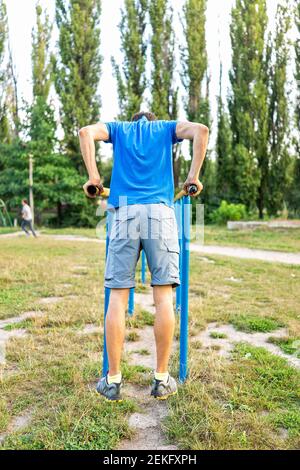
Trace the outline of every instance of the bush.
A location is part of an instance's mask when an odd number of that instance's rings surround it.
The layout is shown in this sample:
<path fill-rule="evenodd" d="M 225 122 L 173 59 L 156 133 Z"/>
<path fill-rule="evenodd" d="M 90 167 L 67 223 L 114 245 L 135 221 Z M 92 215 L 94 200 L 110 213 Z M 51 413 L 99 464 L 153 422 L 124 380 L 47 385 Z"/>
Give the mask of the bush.
<path fill-rule="evenodd" d="M 241 204 L 232 204 L 225 202 L 227 201 L 222 201 L 220 207 L 214 211 L 211 215 L 212 222 L 220 225 L 225 224 L 230 220 L 233 221 L 238 221 L 247 218 L 247 211 L 245 205 Z"/>

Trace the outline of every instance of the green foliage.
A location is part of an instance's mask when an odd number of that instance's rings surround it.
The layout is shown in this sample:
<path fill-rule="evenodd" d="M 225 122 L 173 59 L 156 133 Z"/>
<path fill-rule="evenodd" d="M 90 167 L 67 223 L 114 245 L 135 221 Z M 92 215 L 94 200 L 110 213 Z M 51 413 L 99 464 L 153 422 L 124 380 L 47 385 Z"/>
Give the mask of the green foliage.
<path fill-rule="evenodd" d="M 99 52 L 100 40 L 100 0 L 56 0 L 56 22 L 59 32 L 58 48 L 60 53 L 53 59 L 55 83 L 56 90 L 61 102 L 60 114 L 62 127 L 64 131 L 64 136 L 61 143 L 64 152 L 72 161 L 76 169 L 83 172 L 83 164 L 79 149 L 78 136 L 78 130 L 82 127 L 98 120 L 100 101 L 97 91 L 100 79 L 101 65 L 101 57 Z"/>
<path fill-rule="evenodd" d="M 280 347 L 284 353 L 292 355 L 296 354 L 295 355 L 300 358 L 300 339 L 298 338 L 284 338 L 270 337 L 268 341 Z"/>
<path fill-rule="evenodd" d="M 149 4 L 149 8 L 150 22 L 152 30 L 151 41 L 151 56 L 153 65 L 151 79 L 151 110 L 156 114 L 159 119 L 176 119 L 178 110 L 177 107 L 177 99 L 178 89 L 174 87 L 173 83 L 175 67 L 175 40 L 174 31 L 172 27 L 173 15 L 173 10 L 168 0 L 152 0 Z"/>
<path fill-rule="evenodd" d="M 300 217 L 300 187 L 299 183 L 300 179 L 300 136 L 299 132 L 300 128 L 300 4 L 299 1 L 295 8 L 295 17 L 296 25 L 298 32 L 297 40 L 295 42 L 296 66 L 295 77 L 297 85 L 297 97 L 296 104 L 295 123 L 295 127 L 297 131 L 296 136 L 294 140 L 296 150 L 296 154 L 292 166 L 292 170 L 291 174 L 292 176 L 292 180 L 289 188 L 288 197 L 288 206 L 289 208 L 295 216 Z"/>
<path fill-rule="evenodd" d="M 234 316 L 230 321 L 236 329 L 250 333 L 253 332 L 270 332 L 284 326 L 282 322 L 278 321 L 277 319 L 266 317 L 262 317 L 254 315 L 247 314 L 247 315 Z"/>
<path fill-rule="evenodd" d="M 229 102 L 229 106 L 233 136 L 233 158 L 232 191 L 236 195 L 237 201 L 245 204 L 249 210 L 257 204 L 262 218 L 265 203 L 266 179 L 266 169 L 268 165 L 268 104 L 267 69 L 265 43 L 265 38 L 267 27 L 267 9 L 265 0 L 237 0 L 232 11 L 232 20 L 230 28 L 230 33 L 232 45 L 232 68 L 230 72 L 230 79 L 232 90 Z"/>
<path fill-rule="evenodd" d="M 119 26 L 121 37 L 121 50 L 124 56 L 123 60 L 122 69 L 117 65 L 114 58 L 112 58 L 112 64 L 116 74 L 120 111 L 118 117 L 121 120 L 131 120 L 134 113 L 139 112 L 143 98 L 143 94 L 146 87 L 146 81 L 145 72 L 147 44 L 145 37 L 146 21 L 146 15 L 148 8 L 148 0 L 125 0 L 125 8 L 121 12 L 121 21 Z"/>
<path fill-rule="evenodd" d="M 216 186 L 218 197 L 222 199 L 230 200 L 231 192 L 232 157 L 232 134 L 230 126 L 229 117 L 224 107 L 224 104 L 222 98 L 222 67 L 221 65 L 220 76 L 220 91 L 218 101 L 218 131 L 216 144 L 217 164 Z"/>
<path fill-rule="evenodd" d="M 211 332 L 210 335 L 211 338 L 214 339 L 226 339 L 227 337 L 227 335 L 223 333 L 217 332 Z"/>
<path fill-rule="evenodd" d="M 297 89 L 298 93 L 297 94 L 296 117 L 296 128 L 299 132 L 300 126 L 300 4 L 299 1 L 295 8 L 295 19 L 296 25 L 298 32 L 297 40 L 295 42 L 295 49 L 296 59 L 295 63 L 296 67 L 295 78 L 297 82 Z M 299 138 L 296 143 L 297 147 L 298 155 L 300 155 L 300 149 Z"/>
<path fill-rule="evenodd" d="M 207 101 L 202 91 L 202 86 L 206 79 L 208 63 L 206 47 L 205 27 L 206 21 L 206 0 L 187 0 L 184 10 L 184 31 L 186 47 L 182 49 L 182 53 L 183 73 L 182 78 L 184 87 L 187 91 L 188 97 L 186 103 L 186 108 L 187 116 L 190 121 L 201 122 L 209 126 L 209 112 L 207 112 Z"/>
<path fill-rule="evenodd" d="M 183 71 L 182 78 L 182 82 L 187 94 L 187 98 L 185 102 L 185 108 L 188 120 L 202 123 L 210 127 L 209 85 L 208 66 L 205 31 L 206 23 L 206 8 L 207 4 L 206 0 L 187 0 L 184 9 L 183 27 L 185 40 L 185 45 L 181 49 L 181 55 Z M 216 207 L 215 168 L 214 162 L 210 158 L 208 153 L 202 168 L 202 174 L 201 178 L 204 186 L 204 190 L 201 196 L 201 200 L 205 205 L 205 215 L 209 213 Z M 190 153 L 192 158 L 192 141 L 190 147 Z"/>
<path fill-rule="evenodd" d="M 36 28 L 32 33 L 32 51 L 31 55 L 32 61 L 33 94 L 34 98 L 42 96 L 46 99 L 48 98 L 51 82 L 51 72 L 52 70 L 50 58 L 50 42 L 52 30 L 52 26 L 50 23 L 49 16 L 46 14 L 43 22 L 42 13 L 42 7 L 38 4 L 36 7 Z"/>
<path fill-rule="evenodd" d="M 175 56 L 175 35 L 173 27 L 173 9 L 169 0 L 152 0 L 149 4 L 149 10 L 150 24 L 152 29 L 151 40 L 151 51 L 152 67 L 150 87 L 151 97 L 151 111 L 155 113 L 158 119 L 167 120 L 176 120 L 178 115 L 178 88 L 175 84 L 175 69 L 176 65 Z M 179 183 L 180 166 L 181 162 L 179 146 L 174 146 L 172 155 L 175 187 L 177 187 Z"/>
<path fill-rule="evenodd" d="M 7 49 L 8 29 L 8 24 L 6 6 L 5 1 L 1 0 L 0 3 L 0 141 L 3 143 L 8 143 L 11 141 L 12 133 L 9 111 L 10 86 L 9 75 L 6 64 L 4 62 Z M 2 166 L 1 161 L 1 156 L 0 159 L 0 171 Z"/>
<path fill-rule="evenodd" d="M 289 169 L 291 160 L 290 151 L 290 121 L 288 99 L 288 93 L 286 85 L 288 78 L 288 71 L 290 52 L 290 42 L 288 38 L 288 33 L 291 26 L 291 12 L 289 6 L 289 1 L 285 0 L 282 4 L 279 4 L 277 8 L 276 25 L 276 32 L 273 40 L 270 39 L 269 52 L 269 69 L 268 76 L 270 91 L 269 128 L 270 152 L 270 160 L 268 170 L 268 195 L 266 198 L 266 206 L 270 215 L 277 215 L 278 211 L 283 209 L 289 184 Z"/>
<path fill-rule="evenodd" d="M 237 204 L 229 203 L 224 200 L 221 203 L 220 207 L 211 214 L 211 221 L 219 225 L 223 225 L 230 221 L 238 221 L 247 218 L 247 211 L 245 205 L 241 204 Z"/>

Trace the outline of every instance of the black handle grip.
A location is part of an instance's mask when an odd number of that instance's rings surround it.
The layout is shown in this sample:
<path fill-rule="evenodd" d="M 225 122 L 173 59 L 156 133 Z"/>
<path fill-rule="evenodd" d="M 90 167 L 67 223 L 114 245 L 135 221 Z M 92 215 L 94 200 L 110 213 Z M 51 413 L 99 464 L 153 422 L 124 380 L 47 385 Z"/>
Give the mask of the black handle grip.
<path fill-rule="evenodd" d="M 96 196 L 100 195 L 103 190 L 103 188 L 99 186 L 94 185 L 90 185 L 87 187 L 87 191 L 90 196 Z"/>
<path fill-rule="evenodd" d="M 193 184 L 191 184 L 188 188 L 188 193 L 189 195 L 193 195 L 197 193 L 198 192 L 198 188 L 197 185 Z"/>

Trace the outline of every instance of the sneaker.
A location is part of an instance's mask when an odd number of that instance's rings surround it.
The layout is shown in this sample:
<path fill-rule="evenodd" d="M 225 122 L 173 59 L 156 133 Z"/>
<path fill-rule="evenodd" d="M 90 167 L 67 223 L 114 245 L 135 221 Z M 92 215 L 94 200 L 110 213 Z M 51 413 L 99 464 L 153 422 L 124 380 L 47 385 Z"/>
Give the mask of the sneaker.
<path fill-rule="evenodd" d="M 98 383 L 96 389 L 98 393 L 105 397 L 106 400 L 109 401 L 121 402 L 122 400 L 121 393 L 122 383 L 116 383 L 108 384 L 107 380 L 107 376 L 101 378 Z"/>
<path fill-rule="evenodd" d="M 155 398 L 162 400 L 166 399 L 170 396 L 175 395 L 177 392 L 177 384 L 174 378 L 169 375 L 168 380 L 166 381 L 158 380 L 154 379 L 152 384 L 151 395 Z"/>

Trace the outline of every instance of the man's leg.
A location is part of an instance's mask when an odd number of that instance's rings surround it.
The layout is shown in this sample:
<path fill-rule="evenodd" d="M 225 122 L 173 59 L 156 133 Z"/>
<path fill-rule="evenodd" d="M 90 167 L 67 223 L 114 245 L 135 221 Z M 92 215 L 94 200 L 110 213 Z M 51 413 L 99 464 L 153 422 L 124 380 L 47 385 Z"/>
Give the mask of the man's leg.
<path fill-rule="evenodd" d="M 33 225 L 31 220 L 29 223 L 29 227 L 34 237 L 36 238 L 37 236 L 33 228 Z"/>
<path fill-rule="evenodd" d="M 124 340 L 125 338 L 125 313 L 128 300 L 129 289 L 111 289 L 109 304 L 106 320 L 106 340 L 109 364 L 109 375 L 114 376 L 120 374 L 120 364 Z"/>
<path fill-rule="evenodd" d="M 168 367 L 174 334 L 175 323 L 175 319 L 173 306 L 172 285 L 168 285 L 164 286 L 153 286 L 153 294 L 156 311 L 154 330 L 156 344 L 157 362 L 156 373 L 164 373 L 168 372 Z"/>
<path fill-rule="evenodd" d="M 24 219 L 21 224 L 21 228 L 25 233 L 28 237 L 30 235 L 28 231 L 26 229 L 27 223 Z"/>

